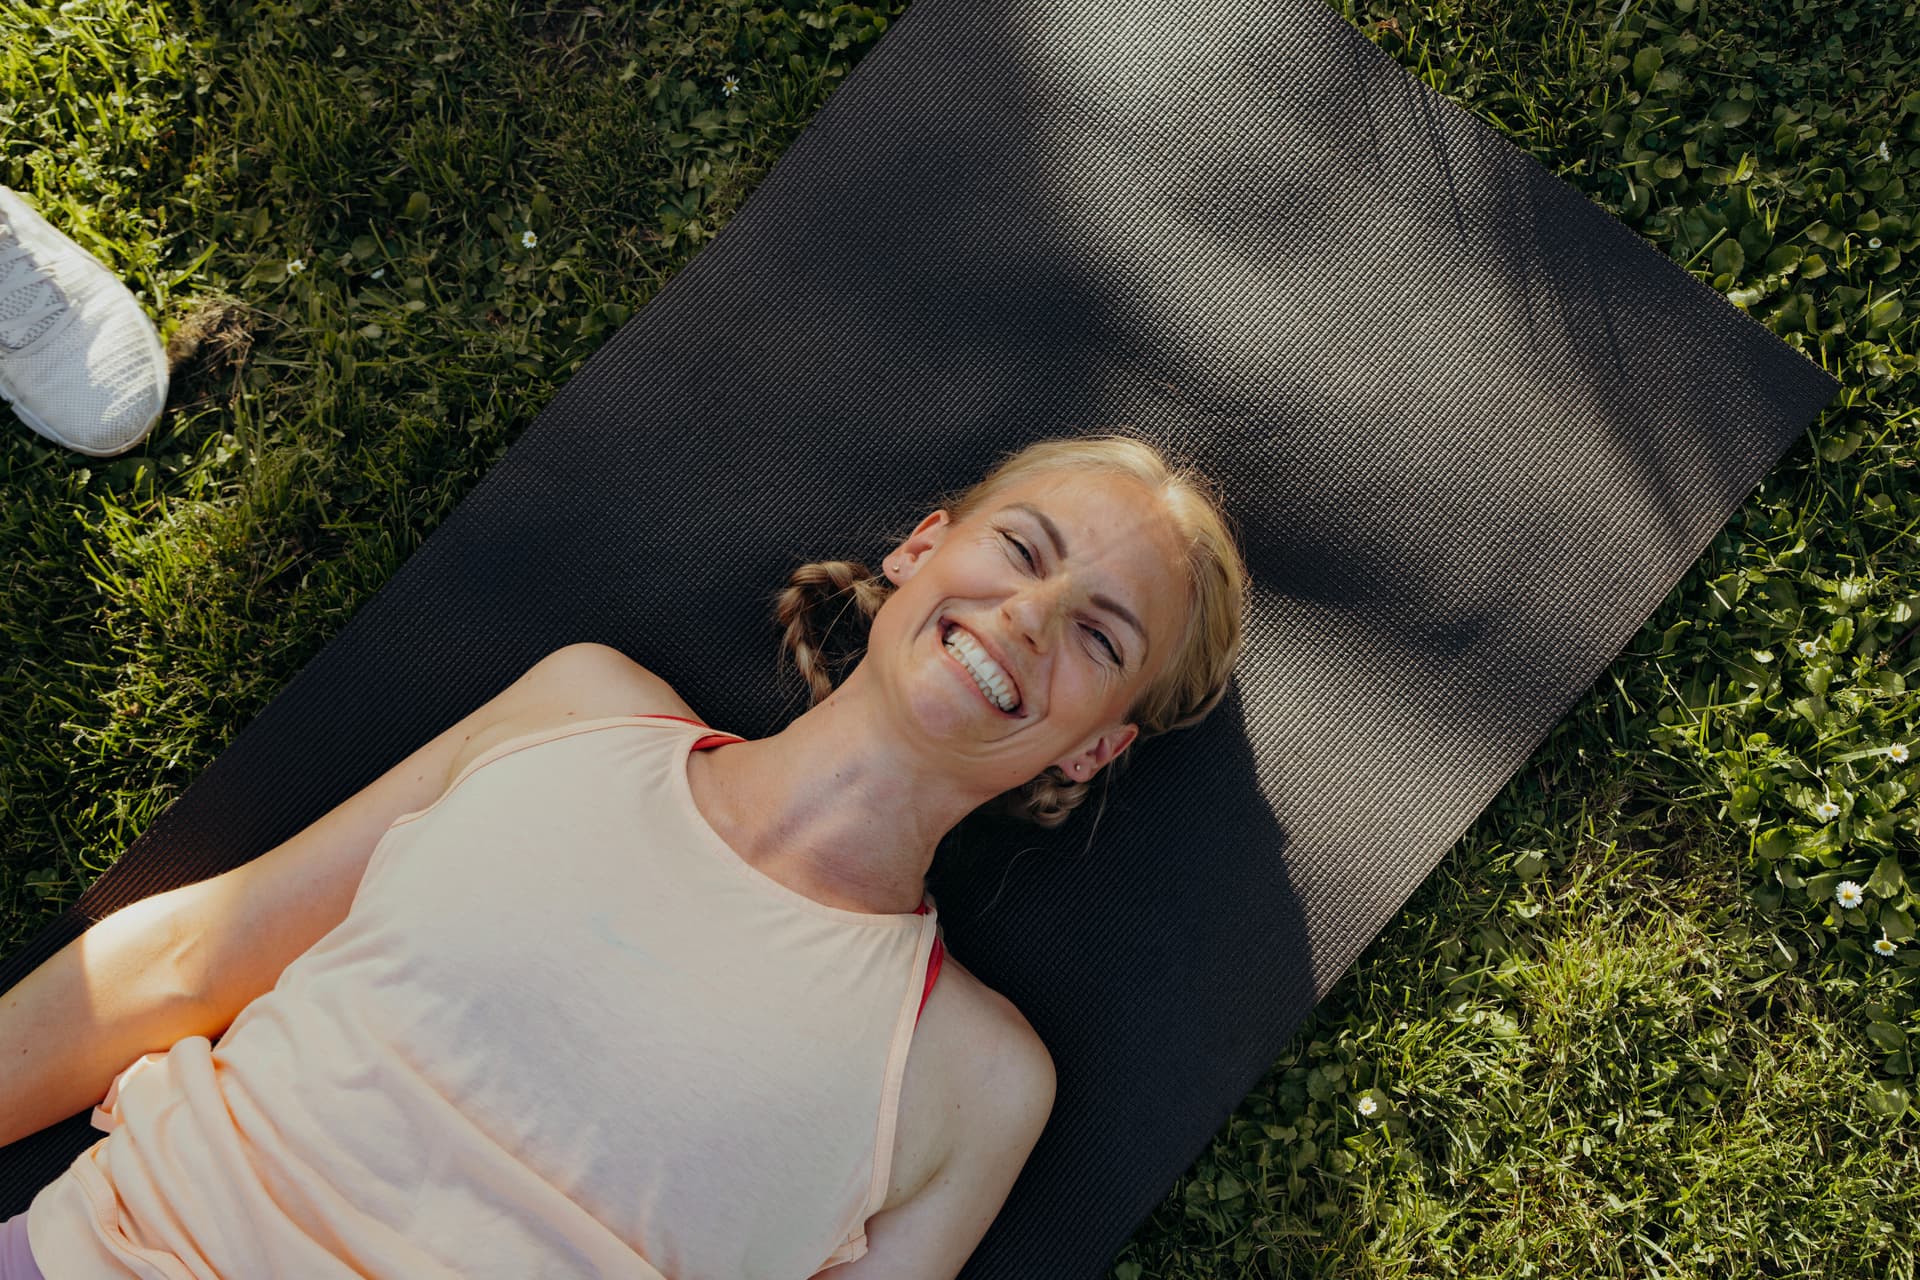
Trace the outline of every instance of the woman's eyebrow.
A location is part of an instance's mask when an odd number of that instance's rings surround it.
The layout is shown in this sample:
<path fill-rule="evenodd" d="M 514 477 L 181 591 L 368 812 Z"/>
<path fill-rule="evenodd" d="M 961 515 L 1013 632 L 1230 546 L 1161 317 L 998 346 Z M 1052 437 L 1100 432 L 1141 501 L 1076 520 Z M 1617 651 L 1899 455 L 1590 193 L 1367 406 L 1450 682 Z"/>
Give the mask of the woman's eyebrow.
<path fill-rule="evenodd" d="M 1069 555 L 1064 537 L 1050 517 L 1037 508 L 1025 503 L 1012 503 L 1005 509 L 1021 512 L 1030 516 L 1041 526 L 1052 543 L 1057 557 L 1063 560 Z M 1130 625 L 1140 638 L 1142 662 L 1145 660 L 1149 645 L 1145 628 L 1134 614 L 1116 600 L 1102 593 L 1095 593 L 1090 597 L 1094 604 L 1109 611 Z"/>

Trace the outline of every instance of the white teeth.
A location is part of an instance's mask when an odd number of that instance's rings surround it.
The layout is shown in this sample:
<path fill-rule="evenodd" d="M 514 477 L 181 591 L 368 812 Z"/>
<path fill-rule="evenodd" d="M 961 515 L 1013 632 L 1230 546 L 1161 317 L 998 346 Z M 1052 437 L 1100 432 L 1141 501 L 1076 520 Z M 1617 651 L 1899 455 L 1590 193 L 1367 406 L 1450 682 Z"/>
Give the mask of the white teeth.
<path fill-rule="evenodd" d="M 946 638 L 944 644 L 967 669 L 997 706 L 1004 711 L 1010 711 L 1015 704 L 1010 683 L 981 647 L 957 627 Z"/>

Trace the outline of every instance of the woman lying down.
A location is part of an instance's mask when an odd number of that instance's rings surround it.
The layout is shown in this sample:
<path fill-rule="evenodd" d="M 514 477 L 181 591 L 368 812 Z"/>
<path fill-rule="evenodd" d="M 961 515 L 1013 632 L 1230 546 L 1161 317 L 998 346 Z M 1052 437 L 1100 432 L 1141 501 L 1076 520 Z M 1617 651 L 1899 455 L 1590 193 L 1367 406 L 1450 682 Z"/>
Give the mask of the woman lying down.
<path fill-rule="evenodd" d="M 979 483 L 924 519 L 885 557 L 879 577 L 846 560 L 802 565 L 777 600 L 786 649 L 812 688 L 813 705 L 775 735 L 755 741 L 710 727 L 655 674 L 603 644 L 568 645 L 282 846 L 222 875 L 145 900 L 97 924 L 0 1001 L 0 1145 L 37 1131 L 94 1102 L 101 1138 L 0 1231 L 0 1275 L 75 1280 L 606 1278 L 625 1280 L 931 1280 L 956 1276 L 1001 1208 L 1047 1121 L 1057 1086 L 1050 1052 L 1019 1010 L 945 953 L 925 876 L 946 833 L 981 808 L 1057 827 L 1139 738 L 1197 724 L 1220 702 L 1242 642 L 1247 570 L 1209 482 L 1134 439 L 1111 436 L 1045 440 L 1005 459 Z M 159 1052 L 107 1062 L 71 1035 L 73 992 L 108 989 Z M 822 626 L 846 615 L 868 631 L 857 663 L 836 688 L 821 653 Z"/>

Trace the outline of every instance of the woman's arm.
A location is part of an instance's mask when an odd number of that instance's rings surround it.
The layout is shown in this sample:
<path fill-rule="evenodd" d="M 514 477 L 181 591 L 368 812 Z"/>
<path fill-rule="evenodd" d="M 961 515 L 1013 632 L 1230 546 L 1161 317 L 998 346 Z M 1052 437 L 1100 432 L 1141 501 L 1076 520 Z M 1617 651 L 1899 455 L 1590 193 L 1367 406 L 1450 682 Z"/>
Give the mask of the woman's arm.
<path fill-rule="evenodd" d="M 911 1199 L 866 1219 L 867 1250 L 860 1258 L 817 1272 L 811 1280 L 953 1280 L 963 1268 L 1001 1210 L 1051 1116 L 1058 1078 L 1050 1054 L 1024 1018 L 1015 1013 L 1004 1020 L 1003 1038 L 997 1046 L 990 1038 L 962 1064 L 957 1088 L 973 1118 L 943 1165 Z"/>
<path fill-rule="evenodd" d="M 7 1145 L 101 1102 L 115 1076 L 145 1053 L 163 1051 L 196 1030 L 203 1012 L 180 983 L 170 960 L 176 954 L 178 890 L 142 898 L 96 923 L 0 997 L 0 1146 Z"/>
<path fill-rule="evenodd" d="M 286 966 L 345 918 L 374 847 L 394 819 L 434 803 L 458 769 L 471 739 L 502 719 L 546 707 L 591 707 L 600 690 L 626 688 L 644 668 L 607 646 L 583 643 L 557 649 L 504 690 L 285 843 L 221 875 L 137 901 L 94 925 L 0 998 L 0 1146 L 13 1142 L 102 1101 L 114 1077 L 144 1053 L 165 1051 L 190 1034 L 218 1038 L 247 1004 L 274 986 Z"/>
<path fill-rule="evenodd" d="M 211 1039 L 222 1035 L 249 1003 L 275 987 L 286 968 L 346 919 L 373 853 L 385 833 L 401 817 L 428 809 L 443 795 L 490 729 L 524 716 L 562 713 L 583 706 L 619 664 L 636 665 L 607 646 L 582 643 L 556 650 L 495 696 L 446 729 L 292 838 L 236 868 L 188 887 L 179 911 L 181 933 L 174 961 L 181 985 L 201 1006 L 199 1031 Z"/>

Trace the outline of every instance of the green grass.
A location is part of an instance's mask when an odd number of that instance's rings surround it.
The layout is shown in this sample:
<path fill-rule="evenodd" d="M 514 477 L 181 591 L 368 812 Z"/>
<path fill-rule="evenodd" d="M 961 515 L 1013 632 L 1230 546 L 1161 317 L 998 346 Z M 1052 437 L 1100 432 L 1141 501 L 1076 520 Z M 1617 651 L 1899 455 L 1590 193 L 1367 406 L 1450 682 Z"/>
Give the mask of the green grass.
<path fill-rule="evenodd" d="M 1113 1265 L 1115 1279 L 1265 1276 L 1912 1276 L 1920 1189 L 1913 1092 L 1920 827 L 1913 630 L 1920 626 L 1913 280 L 1920 12 L 1914 5 L 1407 3 L 1346 4 L 1345 15 L 1401 64 L 1501 132 L 1842 380 L 1843 392 L 1341 983 Z M 106 462 L 51 448 L 18 422 L 0 438 L 0 948 L 14 949 L 90 884 L 422 542 L 593 350 L 718 231 L 877 35 L 906 8 L 407 0 L 73 0 L 0 7 L 0 176 L 121 273 L 158 316 L 177 362 L 171 409 L 138 453 Z M 1860 907 L 1835 903 L 1841 880 L 1864 886 Z"/>

